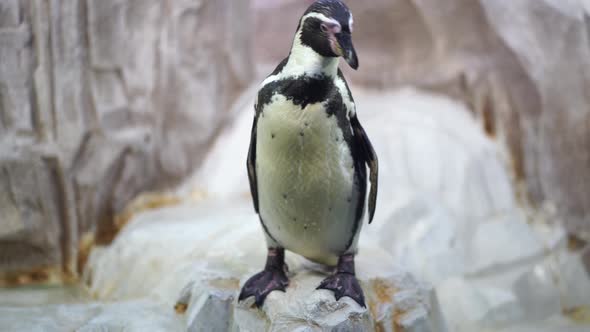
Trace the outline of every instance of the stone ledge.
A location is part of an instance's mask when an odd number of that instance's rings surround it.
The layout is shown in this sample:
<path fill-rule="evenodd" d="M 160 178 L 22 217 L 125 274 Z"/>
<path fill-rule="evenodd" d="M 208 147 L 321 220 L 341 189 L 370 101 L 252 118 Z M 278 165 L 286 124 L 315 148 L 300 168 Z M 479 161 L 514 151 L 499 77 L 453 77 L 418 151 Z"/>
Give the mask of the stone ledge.
<path fill-rule="evenodd" d="M 400 272 L 390 276 L 361 281 L 367 300 L 368 308 L 363 308 L 352 300 L 346 297 L 336 301 L 332 293 L 325 290 L 314 290 L 325 276 L 323 272 L 302 270 L 290 274 L 290 285 L 286 293 L 274 292 L 269 295 L 262 309 L 253 308 L 253 298 L 248 299 L 241 303 L 237 303 L 236 299 L 241 283 L 236 279 L 209 279 L 190 282 L 183 290 L 175 307 L 180 314 L 185 314 L 189 331 L 233 330 L 246 331 L 294 331 L 312 329 L 318 329 L 324 331 L 444 331 L 443 323 L 441 318 L 433 289 L 417 284 L 410 275 Z M 243 278 L 242 283 L 247 279 Z"/>
<path fill-rule="evenodd" d="M 357 274 L 367 297 L 368 308 L 363 308 L 347 297 L 337 302 L 330 291 L 314 290 L 329 271 L 296 255 L 287 254 L 291 283 L 286 293 L 272 292 L 261 310 L 252 308 L 252 298 L 238 304 L 236 300 L 241 285 L 263 265 L 265 250 L 263 235 L 249 202 L 208 202 L 194 206 L 184 205 L 147 212 L 136 217 L 109 247 L 98 248 L 91 255 L 85 275 L 94 296 L 100 300 L 126 300 L 136 298 L 147 298 L 167 305 L 172 314 L 175 309 L 185 321 L 188 331 L 283 331 L 288 330 L 311 331 L 446 331 L 433 288 L 418 282 L 408 273 L 394 267 L 390 256 L 370 241 L 362 241 L 357 261 Z"/>

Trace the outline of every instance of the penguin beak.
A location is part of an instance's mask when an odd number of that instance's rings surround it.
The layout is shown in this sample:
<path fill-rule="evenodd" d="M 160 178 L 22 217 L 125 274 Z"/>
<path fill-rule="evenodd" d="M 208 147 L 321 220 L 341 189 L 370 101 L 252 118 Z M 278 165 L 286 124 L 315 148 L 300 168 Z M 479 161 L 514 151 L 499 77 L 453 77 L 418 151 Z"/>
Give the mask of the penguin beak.
<path fill-rule="evenodd" d="M 359 65 L 357 54 L 352 42 L 352 37 L 350 33 L 341 33 L 336 36 L 337 40 L 340 47 L 340 54 L 350 66 L 352 68 L 356 70 L 358 69 Z"/>

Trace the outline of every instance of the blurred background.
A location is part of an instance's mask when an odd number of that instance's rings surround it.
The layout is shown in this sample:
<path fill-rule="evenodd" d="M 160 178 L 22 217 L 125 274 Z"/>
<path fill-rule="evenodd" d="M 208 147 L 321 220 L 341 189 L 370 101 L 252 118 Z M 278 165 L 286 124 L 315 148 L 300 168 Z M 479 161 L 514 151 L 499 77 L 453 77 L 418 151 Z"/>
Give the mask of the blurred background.
<path fill-rule="evenodd" d="M 367 231 L 398 264 L 435 287 L 450 331 L 462 331 L 463 325 L 499 328 L 563 314 L 588 323 L 590 300 L 590 128 L 590 0 L 373 0 L 347 2 L 355 16 L 354 42 L 361 62 L 358 72 L 342 66 L 357 101 L 358 114 L 379 155 L 381 167 L 376 229 Z M 178 204 L 188 197 L 199 201 L 249 200 L 245 163 L 256 86 L 288 53 L 299 17 L 313 0 L 0 0 L 0 286 L 77 283 L 93 247 L 108 245 L 137 211 Z M 455 301 L 456 291 L 478 300 Z"/>

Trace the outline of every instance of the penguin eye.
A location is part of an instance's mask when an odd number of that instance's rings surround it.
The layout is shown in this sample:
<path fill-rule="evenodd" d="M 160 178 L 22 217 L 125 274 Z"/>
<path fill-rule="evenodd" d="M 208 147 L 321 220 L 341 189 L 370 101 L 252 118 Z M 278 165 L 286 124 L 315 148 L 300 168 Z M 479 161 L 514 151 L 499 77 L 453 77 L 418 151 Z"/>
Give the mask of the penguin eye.
<path fill-rule="evenodd" d="M 328 33 L 328 32 L 336 34 L 341 32 L 343 30 L 342 29 L 341 25 L 337 23 L 323 22 L 322 22 L 320 26 L 323 33 Z"/>

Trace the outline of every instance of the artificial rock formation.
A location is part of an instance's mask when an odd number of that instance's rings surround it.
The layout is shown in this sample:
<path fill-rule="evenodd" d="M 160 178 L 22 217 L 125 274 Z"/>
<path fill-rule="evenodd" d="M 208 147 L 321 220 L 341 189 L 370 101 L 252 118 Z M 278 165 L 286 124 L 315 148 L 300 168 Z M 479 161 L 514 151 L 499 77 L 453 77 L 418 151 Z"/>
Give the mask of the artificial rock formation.
<path fill-rule="evenodd" d="M 239 91 L 251 78 L 248 1 L 217 0 L 213 1 L 39 0 L 2 0 L 0 7 L 0 282 L 23 283 L 74 274 L 79 261 L 85 259 L 77 250 L 95 240 L 108 240 L 114 231 L 113 218 L 136 194 L 176 182 L 193 170 L 225 118 L 227 109 Z M 20 272 L 35 272 L 25 277 Z"/>
<path fill-rule="evenodd" d="M 85 278 L 94 299 L 124 304 L 131 299 L 163 304 L 169 316 L 181 318 L 188 331 L 369 331 L 412 332 L 445 332 L 446 328 L 433 287 L 416 281 L 412 275 L 394 265 L 392 257 L 380 248 L 380 244 L 365 236 L 360 245 L 361 251 L 356 262 L 358 275 L 365 293 L 368 307 L 364 309 L 348 297 L 336 301 L 332 292 L 315 289 L 330 272 L 326 267 L 311 263 L 294 254 L 287 253 L 290 283 L 286 292 L 273 292 L 268 296 L 262 309 L 253 308 L 253 298 L 237 303 L 240 286 L 263 266 L 266 251 L 263 234 L 249 199 L 208 200 L 150 211 L 139 215 L 128 224 L 110 246 L 96 249 L 91 256 L 85 272 Z"/>

